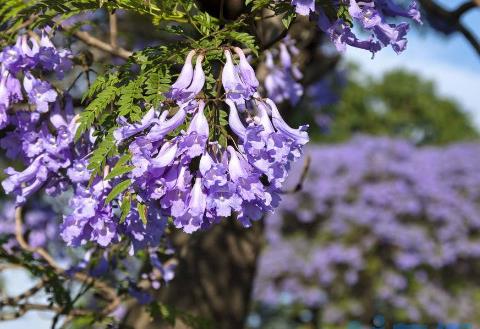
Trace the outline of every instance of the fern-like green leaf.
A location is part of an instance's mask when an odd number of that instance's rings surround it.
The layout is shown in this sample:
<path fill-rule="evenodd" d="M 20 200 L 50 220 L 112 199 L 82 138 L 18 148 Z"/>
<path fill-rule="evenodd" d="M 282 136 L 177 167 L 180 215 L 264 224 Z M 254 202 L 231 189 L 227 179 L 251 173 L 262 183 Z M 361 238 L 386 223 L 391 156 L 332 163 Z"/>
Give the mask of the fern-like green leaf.
<path fill-rule="evenodd" d="M 110 203 L 113 199 L 126 190 L 131 184 L 132 183 L 130 179 L 128 179 L 121 182 L 114 187 L 107 196 L 105 201 L 105 205 L 106 204 Z"/>
<path fill-rule="evenodd" d="M 114 86 L 110 85 L 100 92 L 94 100 L 88 104 L 88 105 L 80 115 L 79 122 L 80 124 L 76 132 L 76 136 L 74 137 L 78 140 L 82 136 L 84 132 L 92 126 L 95 120 L 107 107 L 110 104 L 115 100 L 118 89 Z"/>
<path fill-rule="evenodd" d="M 113 134 L 114 128 L 112 128 L 93 152 L 89 159 L 88 169 L 93 171 L 93 175 L 98 175 L 102 174 L 103 168 L 105 165 L 106 160 L 108 156 L 116 153 L 116 147 L 115 140 Z"/>

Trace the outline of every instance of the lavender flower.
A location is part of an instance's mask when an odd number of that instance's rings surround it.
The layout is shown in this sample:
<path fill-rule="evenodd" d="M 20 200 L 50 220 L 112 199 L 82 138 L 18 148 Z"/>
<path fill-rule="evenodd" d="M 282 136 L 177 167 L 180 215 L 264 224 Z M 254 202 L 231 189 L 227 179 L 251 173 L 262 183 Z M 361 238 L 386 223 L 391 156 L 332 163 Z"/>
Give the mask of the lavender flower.
<path fill-rule="evenodd" d="M 261 257 L 254 293 L 256 299 L 269 305 L 276 304 L 283 295 L 289 295 L 292 303 L 303 304 L 306 308 L 322 309 L 324 323 L 339 324 L 361 314 L 367 319 L 373 317 L 363 301 L 370 300 L 374 304 L 384 305 L 394 312 L 406 312 L 401 321 L 466 321 L 475 317 L 477 286 L 472 281 L 473 266 L 480 255 L 479 243 L 476 234 L 480 221 L 478 206 L 479 187 L 478 160 L 480 156 L 480 147 L 476 144 L 456 144 L 446 147 L 416 147 L 406 141 L 361 136 L 341 145 L 312 147 L 308 150 L 314 162 L 322 165 L 312 166 L 299 194 L 286 196 L 276 213 L 266 218 L 266 235 L 268 244 Z M 292 170 L 293 182 L 297 184 L 302 168 L 298 166 Z M 465 283 L 458 291 L 451 289 L 451 282 Z M 458 303 L 475 306 L 459 309 L 450 306 Z M 364 287 L 370 288 L 362 293 Z"/>
<path fill-rule="evenodd" d="M 361 2 L 354 0 L 349 0 L 348 5 L 349 13 L 356 23 L 359 23 L 362 29 L 370 33 L 370 38 L 366 40 L 360 40 L 353 32 L 348 23 L 338 18 L 332 20 L 324 11 L 322 8 L 317 8 L 318 20 L 318 25 L 322 31 L 328 35 L 334 44 L 338 51 L 346 51 L 346 45 L 362 49 L 369 50 L 373 55 L 384 47 L 390 45 L 397 54 L 405 51 L 407 42 L 406 35 L 409 29 L 409 24 L 405 22 L 400 23 L 397 25 L 386 22 L 386 17 L 396 17 L 400 16 L 412 19 L 418 23 L 421 23 L 420 14 L 415 1 L 411 2 L 407 10 L 395 4 L 390 0 L 376 0 Z M 304 8 L 302 12 L 307 12 Z"/>
<path fill-rule="evenodd" d="M 266 91 L 269 97 L 274 101 L 278 103 L 287 100 L 289 101 L 291 105 L 295 105 L 299 102 L 300 98 L 303 94 L 303 87 L 298 81 L 303 77 L 296 64 L 292 63 L 291 53 L 295 54 L 299 51 L 295 46 L 293 39 L 287 38 L 279 44 L 279 50 L 273 50 L 273 53 L 269 51 L 266 52 L 266 59 L 265 63 L 269 73 L 266 77 L 264 82 Z M 276 57 L 278 57 L 280 61 L 280 65 L 275 65 L 274 60 L 274 53 L 278 54 Z"/>
<path fill-rule="evenodd" d="M 167 104 L 160 105 L 164 110 L 158 119 L 153 118 L 153 110 L 147 113 L 140 123 L 134 125 L 126 123 L 113 134 L 119 143 L 131 138 L 128 148 L 132 156 L 129 163 L 134 168 L 126 177 L 133 182 L 127 193 L 137 194 L 138 202 L 146 202 L 151 210 L 161 218 L 172 217 L 174 225 L 188 233 L 207 228 L 225 218 L 234 215 L 246 226 L 251 225 L 251 221 L 260 219 L 265 212 L 270 212 L 278 206 L 280 189 L 287 175 L 291 163 L 300 157 L 302 146 L 309 140 L 304 127 L 293 129 L 282 119 L 274 103 L 268 99 L 261 99 L 258 93 L 258 81 L 242 50 L 234 47 L 239 60 L 238 65 L 229 50 L 225 50 L 226 63 L 222 75 L 222 81 L 226 94 L 226 104 L 230 109 L 229 121 L 230 127 L 238 137 L 240 146 L 235 150 L 231 145 L 225 149 L 212 139 L 212 133 L 205 112 L 206 103 L 197 97 L 204 85 L 205 77 L 202 66 L 203 54 L 197 56 L 195 68 L 192 73 L 191 61 L 196 51 L 189 52 L 181 74 L 166 96 L 176 100 L 177 106 L 167 109 Z M 187 128 L 176 135 L 170 133 L 182 125 Z M 79 226 L 67 218 L 65 224 Z M 175 111 L 174 115 L 167 119 L 170 111 Z M 238 108 L 243 110 L 241 117 Z"/>
<path fill-rule="evenodd" d="M 25 76 L 23 83 L 23 86 L 28 95 L 30 103 L 36 105 L 36 110 L 42 113 L 48 112 L 49 108 L 49 103 L 53 103 L 57 97 L 57 93 L 51 86 L 48 82 L 38 80 L 31 75 L 28 72 Z"/>

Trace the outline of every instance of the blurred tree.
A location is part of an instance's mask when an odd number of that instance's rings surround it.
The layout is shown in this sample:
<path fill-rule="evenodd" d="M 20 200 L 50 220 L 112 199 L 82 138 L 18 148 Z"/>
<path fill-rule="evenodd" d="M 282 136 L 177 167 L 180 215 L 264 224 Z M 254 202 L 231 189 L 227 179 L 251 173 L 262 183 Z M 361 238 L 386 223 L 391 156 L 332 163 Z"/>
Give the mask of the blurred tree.
<path fill-rule="evenodd" d="M 406 138 L 418 144 L 443 144 L 454 141 L 474 139 L 478 137 L 478 133 L 472 124 L 472 120 L 466 112 L 455 102 L 439 95 L 433 82 L 425 80 L 413 73 L 402 70 L 396 70 L 387 73 L 378 80 L 371 78 L 366 79 L 362 74 L 362 82 L 357 78 L 355 72 L 342 93 L 341 100 L 336 104 L 324 107 L 324 112 L 332 121 L 327 132 L 316 131 L 316 138 L 322 141 L 342 141 L 348 139 L 355 133 L 369 133 L 377 135 L 386 135 Z"/>

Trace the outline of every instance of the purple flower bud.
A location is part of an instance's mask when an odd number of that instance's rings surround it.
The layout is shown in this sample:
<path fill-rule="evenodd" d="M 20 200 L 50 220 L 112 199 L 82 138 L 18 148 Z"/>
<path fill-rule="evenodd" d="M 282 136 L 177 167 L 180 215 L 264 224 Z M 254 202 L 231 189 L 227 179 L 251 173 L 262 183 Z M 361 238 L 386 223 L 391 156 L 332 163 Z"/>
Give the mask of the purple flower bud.
<path fill-rule="evenodd" d="M 196 63 L 191 84 L 190 85 L 186 90 L 186 94 L 188 95 L 188 99 L 191 99 L 197 95 L 202 89 L 204 85 L 205 81 L 205 74 L 202 67 L 202 62 L 204 58 L 204 57 L 201 53 L 198 57 L 197 55 Z"/>
<path fill-rule="evenodd" d="M 5 170 L 5 173 L 10 176 L 2 182 L 2 186 L 7 194 L 11 193 L 13 190 L 21 186 L 22 184 L 34 179 L 39 171 L 41 166 L 42 166 L 42 162 L 43 156 L 39 156 L 22 172 L 18 172 L 14 170 L 14 169 L 10 167 Z"/>
<path fill-rule="evenodd" d="M 244 140 L 246 135 L 246 129 L 240 119 L 235 103 L 229 99 L 224 100 L 228 106 L 229 106 L 230 111 L 229 112 L 229 125 L 232 130 L 240 139 Z"/>
<path fill-rule="evenodd" d="M 190 134 L 194 133 L 199 135 L 208 137 L 209 133 L 209 128 L 207 119 L 204 114 L 205 102 L 202 100 L 198 102 L 198 110 L 197 112 L 192 119 L 188 128 L 187 133 L 188 134 Z"/>
<path fill-rule="evenodd" d="M 185 119 L 186 115 L 185 108 L 187 104 L 183 104 L 179 109 L 170 119 L 163 121 L 160 120 L 154 124 L 149 133 L 144 137 L 148 140 L 152 142 L 158 141 L 162 139 L 169 133 L 175 129 L 183 123 Z M 165 116 L 169 113 L 164 111 L 165 115 L 162 112 L 161 118 L 165 118 Z"/>
<path fill-rule="evenodd" d="M 153 106 L 145 115 L 139 123 L 129 124 L 124 117 L 118 118 L 118 123 L 123 126 L 114 131 L 113 135 L 118 144 L 119 143 L 128 138 L 144 130 L 149 127 L 155 122 L 154 118 L 155 114 L 155 110 L 154 111 Z"/>
<path fill-rule="evenodd" d="M 267 111 L 272 109 L 267 107 L 263 101 L 260 101 L 256 100 L 257 110 L 256 116 L 255 118 L 258 122 L 263 127 L 264 131 L 268 134 L 275 132 L 275 130 L 270 119 Z"/>
<path fill-rule="evenodd" d="M 290 55 L 285 44 L 284 43 L 280 43 L 279 48 L 280 46 L 280 60 L 282 64 L 282 66 L 286 69 L 290 69 L 292 66 L 291 56 Z"/>
<path fill-rule="evenodd" d="M 226 60 L 226 62 L 223 68 L 222 75 L 222 84 L 228 97 L 235 99 L 239 98 L 242 91 L 242 83 L 233 62 L 232 56 L 230 51 L 226 49 L 224 53 Z"/>
<path fill-rule="evenodd" d="M 239 69 L 238 71 L 241 77 L 246 84 L 253 89 L 256 89 L 259 85 L 258 79 L 256 77 L 254 69 L 251 66 L 248 62 L 242 49 L 238 48 L 239 47 L 235 47 L 233 48 L 235 52 L 239 57 L 240 58 Z"/>
<path fill-rule="evenodd" d="M 186 89 L 191 84 L 193 76 L 193 70 L 192 59 L 195 54 L 195 50 L 191 50 L 188 54 L 186 58 L 185 62 L 179 75 L 176 81 L 172 85 L 168 97 L 173 98 L 177 91 Z"/>
<path fill-rule="evenodd" d="M 179 146 L 175 143 L 165 142 L 167 143 L 163 144 L 157 156 L 151 160 L 151 163 L 153 167 L 160 168 L 166 167 L 168 166 L 174 161 L 178 147 Z"/>
<path fill-rule="evenodd" d="M 33 58 L 38 54 L 40 48 L 39 45 L 36 40 L 32 38 L 28 39 L 26 35 L 24 35 L 21 39 L 20 43 L 20 47 L 24 55 L 28 57 Z M 28 46 L 28 41 L 30 41 L 32 45 L 32 47 Z"/>
<path fill-rule="evenodd" d="M 295 129 L 291 128 L 283 119 L 280 114 L 274 102 L 269 99 L 265 99 L 266 103 L 270 106 L 272 113 L 272 121 L 275 128 L 281 132 L 294 140 L 297 144 L 302 145 L 306 144 L 309 140 L 308 133 L 305 131 L 308 127 L 308 125 L 299 127 L 301 128 Z"/>
<path fill-rule="evenodd" d="M 211 156 L 207 153 L 204 153 L 201 158 L 200 160 L 199 169 L 200 173 L 205 176 L 207 172 L 207 171 L 211 169 L 214 161 L 213 160 Z"/>
<path fill-rule="evenodd" d="M 206 205 L 206 196 L 202 188 L 202 179 L 200 178 L 196 178 L 195 181 L 194 185 L 192 189 L 191 197 L 189 203 L 189 211 L 188 209 L 189 214 L 193 216 L 194 217 L 203 217 Z"/>
<path fill-rule="evenodd" d="M 247 172 L 243 167 L 238 157 L 237 152 L 232 146 L 228 146 L 227 149 L 230 154 L 230 160 L 228 165 L 229 173 L 230 177 L 234 182 L 239 180 L 240 178 L 244 178 L 248 177 L 248 173 Z"/>

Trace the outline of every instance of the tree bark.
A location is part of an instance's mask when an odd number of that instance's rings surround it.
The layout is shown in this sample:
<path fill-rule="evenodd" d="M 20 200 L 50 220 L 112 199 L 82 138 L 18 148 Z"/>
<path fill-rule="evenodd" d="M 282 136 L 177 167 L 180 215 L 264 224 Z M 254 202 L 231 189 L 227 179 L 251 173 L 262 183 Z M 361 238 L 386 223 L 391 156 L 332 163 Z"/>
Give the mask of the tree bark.
<path fill-rule="evenodd" d="M 214 329 L 240 329 L 244 327 L 246 318 L 249 311 L 252 290 L 256 269 L 257 260 L 263 241 L 263 232 L 262 221 L 256 222 L 249 230 L 243 227 L 233 220 L 229 220 L 204 232 L 200 232 L 190 235 L 179 233 L 174 236 L 173 242 L 179 254 L 179 264 L 176 270 L 176 277 L 168 286 L 161 288 L 158 297 L 161 303 L 185 313 L 210 321 Z M 160 319 L 152 319 L 140 306 L 134 306 L 127 315 L 126 324 L 136 329 L 155 329 L 172 328 Z M 178 320 L 175 329 L 190 328 L 185 324 Z"/>

